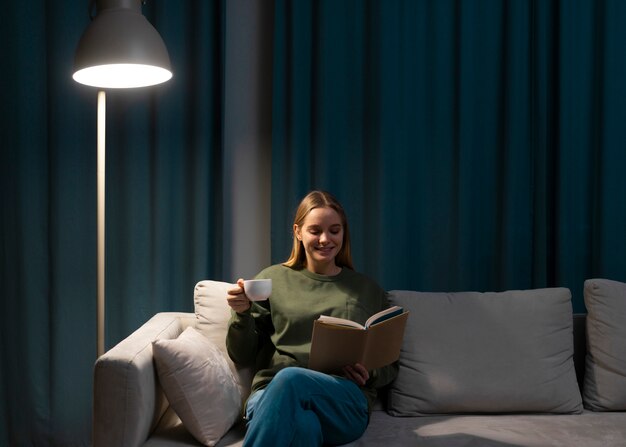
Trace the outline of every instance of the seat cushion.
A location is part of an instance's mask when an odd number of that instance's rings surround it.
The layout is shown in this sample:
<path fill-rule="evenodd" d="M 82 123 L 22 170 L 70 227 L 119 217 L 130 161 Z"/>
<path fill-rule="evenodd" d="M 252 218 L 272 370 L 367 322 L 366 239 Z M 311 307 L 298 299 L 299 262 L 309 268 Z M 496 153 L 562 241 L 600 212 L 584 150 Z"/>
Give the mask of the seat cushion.
<path fill-rule="evenodd" d="M 143 445 L 143 447 L 199 447 L 203 445 L 194 438 L 184 426 L 179 418 L 170 406 L 159 423 L 159 424 L 148 440 Z M 239 420 L 220 440 L 215 447 L 242 447 L 246 429 L 245 421 Z"/>
<path fill-rule="evenodd" d="M 565 447 L 621 447 L 626 445 L 626 413 L 596 413 L 588 411 L 575 415 L 530 415 L 526 414 L 510 415 L 456 415 L 421 417 L 394 417 L 382 411 L 373 411 L 365 436 L 343 447 L 370 447 L 374 446 L 395 447 L 417 446 L 422 447 Z"/>

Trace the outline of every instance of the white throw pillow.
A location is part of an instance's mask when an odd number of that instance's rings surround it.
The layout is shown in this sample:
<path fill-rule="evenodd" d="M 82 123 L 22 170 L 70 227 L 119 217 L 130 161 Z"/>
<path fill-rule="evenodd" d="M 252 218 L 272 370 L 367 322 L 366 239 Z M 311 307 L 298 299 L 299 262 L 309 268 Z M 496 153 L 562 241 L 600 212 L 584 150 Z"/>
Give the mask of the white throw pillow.
<path fill-rule="evenodd" d="M 187 429 L 198 441 L 207 446 L 214 446 L 236 421 L 241 411 L 241 396 L 237 382 L 221 352 L 216 345 L 190 326 L 177 339 L 167 340 L 154 340 L 153 345 L 153 354 L 160 383 L 169 402 Z"/>

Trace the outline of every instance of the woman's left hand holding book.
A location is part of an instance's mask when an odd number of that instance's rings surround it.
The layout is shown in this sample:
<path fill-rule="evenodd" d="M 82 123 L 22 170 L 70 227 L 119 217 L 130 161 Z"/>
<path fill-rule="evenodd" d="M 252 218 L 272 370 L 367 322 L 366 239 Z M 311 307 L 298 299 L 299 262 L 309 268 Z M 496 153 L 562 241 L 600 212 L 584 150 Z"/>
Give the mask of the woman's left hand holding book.
<path fill-rule="evenodd" d="M 347 365 L 343 367 L 343 372 L 345 377 L 360 386 L 364 386 L 369 378 L 369 373 L 365 367 L 359 363 L 352 365 Z"/>

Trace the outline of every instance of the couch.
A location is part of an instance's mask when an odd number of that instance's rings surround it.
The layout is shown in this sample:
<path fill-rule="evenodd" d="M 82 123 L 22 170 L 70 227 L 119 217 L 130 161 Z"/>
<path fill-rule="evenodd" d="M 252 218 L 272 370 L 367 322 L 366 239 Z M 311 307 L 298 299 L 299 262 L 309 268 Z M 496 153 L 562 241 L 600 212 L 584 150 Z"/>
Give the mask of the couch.
<path fill-rule="evenodd" d="M 389 291 L 390 301 L 410 311 L 396 381 L 381 393 L 364 436 L 349 446 L 568 446 L 626 446 L 626 284 L 597 278 L 584 283 L 586 314 L 573 314 L 569 289 L 551 288 L 520 291 L 436 293 L 405 291 Z M 230 311 L 224 299 L 230 284 L 213 281 L 199 281 L 194 290 L 195 313 L 159 313 L 97 360 L 94 369 L 93 445 L 97 447 L 126 446 L 193 446 L 204 445 L 241 446 L 246 427 L 240 416 L 241 404 L 247 396 L 253 371 L 236 367 L 225 354 L 224 338 Z"/>

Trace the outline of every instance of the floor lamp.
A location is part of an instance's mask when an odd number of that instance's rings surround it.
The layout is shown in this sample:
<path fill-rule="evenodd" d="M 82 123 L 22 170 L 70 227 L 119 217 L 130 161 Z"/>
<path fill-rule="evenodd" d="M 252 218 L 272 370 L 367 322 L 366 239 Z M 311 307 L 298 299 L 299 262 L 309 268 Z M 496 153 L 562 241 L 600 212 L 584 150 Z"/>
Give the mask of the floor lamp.
<path fill-rule="evenodd" d="M 105 180 L 106 89 L 133 88 L 150 86 L 168 81 L 172 76 L 171 68 L 168 52 L 159 34 L 141 13 L 142 0 L 96 0 L 97 14 L 81 37 L 75 55 L 73 79 L 79 83 L 98 88 L 97 139 L 97 357 L 101 356 L 105 351 Z"/>

